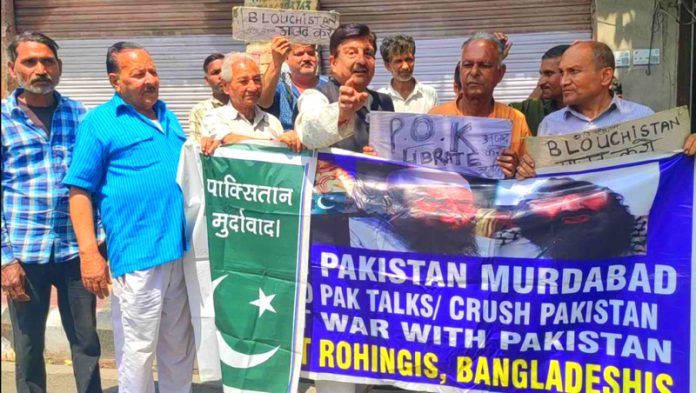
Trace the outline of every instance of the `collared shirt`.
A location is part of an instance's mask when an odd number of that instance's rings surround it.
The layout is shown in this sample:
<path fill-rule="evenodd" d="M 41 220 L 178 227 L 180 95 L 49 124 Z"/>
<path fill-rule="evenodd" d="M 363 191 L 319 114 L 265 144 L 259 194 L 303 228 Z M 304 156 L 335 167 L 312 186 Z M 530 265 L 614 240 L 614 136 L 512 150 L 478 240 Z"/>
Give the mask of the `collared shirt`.
<path fill-rule="evenodd" d="M 569 106 L 552 113 L 544 118 L 539 127 L 538 135 L 541 136 L 570 134 L 597 128 L 606 127 L 620 123 L 652 115 L 654 112 L 649 107 L 633 102 L 621 99 L 614 96 L 608 108 L 602 113 L 594 119 L 591 119 Z"/>
<path fill-rule="evenodd" d="M 200 143 L 201 135 L 202 122 L 206 114 L 209 110 L 221 107 L 226 104 L 214 97 L 209 98 L 209 99 L 199 102 L 192 107 L 189 116 L 189 132 L 188 137 L 199 143 Z"/>
<path fill-rule="evenodd" d="M 16 89 L 2 104 L 2 264 L 6 265 L 16 259 L 28 264 L 47 264 L 53 251 L 55 262 L 59 263 L 74 259 L 78 254 L 78 246 L 69 215 L 69 189 L 61 183 L 69 167 L 76 134 L 77 127 L 85 113 L 85 107 L 80 103 L 54 92 L 57 104 L 52 120 L 50 135 L 33 123 L 17 102 L 24 89 Z"/>
<path fill-rule="evenodd" d="M 512 121 L 512 134 L 511 147 L 520 157 L 525 151 L 523 139 L 531 135 L 530 131 L 525 118 L 523 114 L 517 110 L 509 106 L 499 102 L 494 102 L 493 110 L 488 117 L 490 118 L 507 119 Z M 454 100 L 434 108 L 430 112 L 430 114 L 456 116 L 464 116 L 459 107 L 459 100 Z"/>
<path fill-rule="evenodd" d="M 176 177 L 180 152 L 186 138 L 176 117 L 160 100 L 154 107 L 161 130 L 149 119 L 136 111 L 134 107 L 125 102 L 119 94 L 115 94 L 110 101 L 90 111 L 80 126 L 72 164 L 64 184 L 88 190 L 98 202 L 107 237 L 108 256 L 113 276 L 118 277 L 124 274 L 147 269 L 181 258 L 186 247 L 182 191 L 176 182 Z"/>
<path fill-rule="evenodd" d="M 544 118 L 551 113 L 560 109 L 561 109 L 556 101 L 548 99 L 528 99 L 523 101 L 510 103 L 510 106 L 518 110 L 524 114 L 528 125 L 533 136 L 536 136 L 538 131 L 539 125 Z"/>
<path fill-rule="evenodd" d="M 290 72 L 282 72 L 277 85 L 273 103 L 267 110 L 267 112 L 278 118 L 282 125 L 284 130 L 293 130 L 296 114 L 298 113 L 297 108 L 298 100 L 301 94 L 295 85 L 291 82 Z M 318 82 L 315 88 L 322 86 L 328 82 L 328 77 L 321 75 L 318 78 Z"/>
<path fill-rule="evenodd" d="M 226 105 L 209 111 L 203 119 L 202 128 L 202 136 L 206 137 L 210 136 L 217 140 L 223 139 L 226 135 L 231 134 L 257 139 L 262 139 L 269 140 L 277 138 L 284 133 L 281 123 L 276 117 L 256 107 L 254 116 L 253 123 L 248 120 L 238 111 L 234 107 L 231 102 Z"/>
<path fill-rule="evenodd" d="M 438 95 L 436 91 L 433 87 L 422 84 L 416 81 L 416 84 L 413 90 L 405 100 L 393 87 L 391 81 L 388 86 L 377 90 L 381 93 L 389 95 L 392 99 L 394 106 L 395 112 L 412 113 L 427 114 L 433 108 L 439 105 Z"/>

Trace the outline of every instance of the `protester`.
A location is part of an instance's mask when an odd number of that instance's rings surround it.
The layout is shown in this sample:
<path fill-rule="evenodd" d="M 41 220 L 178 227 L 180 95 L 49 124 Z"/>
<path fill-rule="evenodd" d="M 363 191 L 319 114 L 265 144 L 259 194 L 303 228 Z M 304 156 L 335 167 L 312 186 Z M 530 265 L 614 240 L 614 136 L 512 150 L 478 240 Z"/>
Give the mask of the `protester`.
<path fill-rule="evenodd" d="M 96 329 L 96 297 L 85 289 L 82 282 L 78 244 L 69 219 L 69 189 L 62 182 L 70 163 L 77 127 L 86 111 L 83 105 L 59 94 L 55 89 L 61 77 L 62 67 L 56 42 L 42 33 L 26 32 L 14 37 L 8 47 L 8 71 L 19 86 L 2 104 L 2 288 L 7 293 L 16 359 L 16 387 L 18 392 L 46 392 L 46 374 L 43 353 L 45 345 L 45 330 L 51 298 L 51 287 L 56 286 L 59 312 L 65 333 L 70 345 L 77 392 L 102 392 L 99 365 L 100 345 Z M 89 219 L 96 249 L 95 225 L 91 214 Z"/>
<path fill-rule="evenodd" d="M 63 184 L 71 186 L 70 211 L 80 249 L 83 280 L 87 289 L 101 297 L 109 293 L 109 269 L 103 257 L 97 252 L 92 220 L 92 199 L 97 200 L 107 236 L 108 256 L 113 282 L 112 316 L 120 392 L 154 392 L 152 365 L 156 354 L 159 380 L 159 392 L 191 392 L 194 355 L 193 333 L 181 259 L 186 247 L 182 192 L 175 181 L 180 151 L 186 137 L 175 116 L 159 98 L 159 79 L 154 61 L 146 50 L 137 44 L 119 41 L 108 49 L 106 63 L 109 80 L 115 91 L 113 98 L 90 112 L 80 126 L 72 165 Z"/>
<path fill-rule="evenodd" d="M 390 97 L 367 88 L 374 75 L 375 65 L 376 38 L 367 25 L 355 24 L 339 25 L 330 38 L 330 61 L 332 76 L 328 83 L 316 89 L 308 89 L 300 96 L 298 104 L 299 112 L 296 122 L 296 130 L 303 144 L 310 148 L 316 148 L 332 146 L 358 152 L 371 153 L 375 152 L 369 145 L 369 124 L 367 120 L 367 110 L 394 111 L 393 103 Z M 330 381 L 316 381 L 315 385 L 318 393 L 353 393 L 356 389 L 355 384 Z M 330 221 L 319 222 L 313 221 L 313 226 L 332 225 Z"/>
<path fill-rule="evenodd" d="M 523 152 L 522 138 L 531 135 L 524 117 L 519 111 L 504 104 L 494 101 L 493 92 L 498 83 L 502 80 L 505 72 L 505 66 L 502 62 L 505 51 L 505 45 L 493 35 L 489 33 L 477 33 L 463 44 L 462 48 L 460 72 L 461 92 L 455 100 L 434 108 L 429 113 L 434 114 L 456 116 L 472 116 L 509 119 L 512 123 L 512 139 L 511 148 L 504 150 L 498 158 L 498 162 L 503 172 L 507 178 L 514 176 L 518 158 Z"/>
<path fill-rule="evenodd" d="M 284 130 L 293 130 L 297 112 L 297 102 L 300 95 L 307 89 L 313 89 L 324 85 L 329 79 L 317 74 L 318 63 L 317 58 L 317 49 L 315 45 L 307 44 L 291 44 L 286 37 L 277 36 L 272 40 L 271 47 L 272 60 L 263 77 L 263 84 L 264 88 L 259 99 L 259 106 L 279 119 Z M 285 61 L 290 72 L 282 72 L 282 66 Z"/>
<path fill-rule="evenodd" d="M 650 108 L 618 97 L 611 92 L 615 64 L 613 52 L 606 44 L 595 41 L 582 41 L 574 44 L 566 50 L 559 63 L 562 74 L 561 84 L 564 103 L 568 106 L 545 117 L 540 124 L 538 133 L 540 136 L 569 134 L 612 125 L 648 116 L 654 113 Z M 524 155 L 519 162 L 517 178 L 535 177 L 534 162 L 529 155 Z M 689 151 L 688 140 L 684 150 Z"/>
<path fill-rule="evenodd" d="M 221 74 L 221 69 L 224 55 L 219 53 L 210 54 L 204 61 L 203 68 L 205 74 L 204 78 L 205 84 L 211 88 L 212 97 L 206 100 L 200 102 L 193 106 L 190 112 L 189 119 L 189 137 L 199 143 L 201 139 L 201 127 L 202 121 L 207 111 L 224 106 L 230 99 L 224 91 Z"/>
<path fill-rule="evenodd" d="M 348 24 L 337 27 L 330 39 L 330 61 L 332 77 L 328 83 L 316 89 L 308 89 L 300 97 L 298 104 L 299 114 L 296 121 L 296 130 L 302 143 L 310 149 L 332 146 L 358 152 L 374 153 L 373 149 L 369 146 L 369 125 L 366 114 L 370 111 L 394 111 L 393 103 L 390 97 L 367 88 L 374 75 L 375 63 L 376 37 L 365 24 Z"/>
<path fill-rule="evenodd" d="M 421 114 L 428 113 L 431 109 L 439 104 L 436 90 L 432 87 L 421 84 L 414 77 L 416 45 L 412 37 L 405 35 L 395 35 L 384 39 L 379 48 L 386 68 L 392 76 L 390 83 L 387 87 L 381 88 L 379 92 L 389 95 L 393 102 L 396 112 L 417 113 Z"/>
<path fill-rule="evenodd" d="M 203 134 L 202 151 L 206 154 L 212 154 L 221 143 L 236 143 L 248 140 L 276 140 L 286 144 L 295 151 L 300 151 L 303 147 L 294 131 L 284 132 L 280 121 L 274 116 L 263 111 L 257 106 L 262 90 L 262 77 L 256 61 L 250 56 L 244 53 L 231 53 L 226 55 L 222 67 L 222 75 L 224 86 L 224 90 L 229 97 L 229 103 L 222 107 L 209 111 L 203 121 Z"/>
<path fill-rule="evenodd" d="M 529 98 L 521 102 L 514 102 L 509 105 L 520 111 L 524 114 L 532 135 L 536 135 L 540 123 L 543 118 L 552 112 L 559 110 L 564 106 L 561 85 L 560 61 L 561 57 L 569 45 L 558 45 L 546 51 L 542 57 L 539 72 L 540 76 L 536 86 L 540 90 L 541 98 Z"/>

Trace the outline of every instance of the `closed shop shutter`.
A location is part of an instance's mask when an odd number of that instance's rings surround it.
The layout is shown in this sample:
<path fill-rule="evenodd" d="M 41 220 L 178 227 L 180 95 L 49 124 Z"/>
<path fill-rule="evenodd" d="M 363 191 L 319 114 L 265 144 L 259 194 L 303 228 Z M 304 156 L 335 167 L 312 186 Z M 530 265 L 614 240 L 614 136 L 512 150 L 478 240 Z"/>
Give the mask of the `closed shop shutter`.
<path fill-rule="evenodd" d="M 324 10 L 334 10 L 341 13 L 341 23 L 361 23 L 369 25 L 378 35 L 405 33 L 420 38 L 464 36 L 479 31 L 503 31 L 508 33 L 523 32 L 576 31 L 589 31 L 591 26 L 591 0 L 461 0 L 457 1 L 389 0 L 320 0 L 320 8 Z"/>
<path fill-rule="evenodd" d="M 204 84 L 202 64 L 206 56 L 214 52 L 227 53 L 231 51 L 244 51 L 245 47 L 242 42 L 232 40 L 230 35 L 201 35 L 197 36 L 153 37 L 121 37 L 93 39 L 57 40 L 60 47 L 59 54 L 63 62 L 63 73 L 58 90 L 63 94 L 82 102 L 90 109 L 109 100 L 113 94 L 113 90 L 108 81 L 105 64 L 107 48 L 119 40 L 135 41 L 147 49 L 155 60 L 160 78 L 160 97 L 178 117 L 186 131 L 188 130 L 188 113 L 195 103 L 210 97 L 210 89 Z"/>
<path fill-rule="evenodd" d="M 17 31 L 41 31 L 55 39 L 81 37 L 86 38 L 126 36 L 131 37 L 146 36 L 212 34 L 231 34 L 232 6 L 243 5 L 243 0 L 121 0 L 15 0 L 15 12 Z"/>

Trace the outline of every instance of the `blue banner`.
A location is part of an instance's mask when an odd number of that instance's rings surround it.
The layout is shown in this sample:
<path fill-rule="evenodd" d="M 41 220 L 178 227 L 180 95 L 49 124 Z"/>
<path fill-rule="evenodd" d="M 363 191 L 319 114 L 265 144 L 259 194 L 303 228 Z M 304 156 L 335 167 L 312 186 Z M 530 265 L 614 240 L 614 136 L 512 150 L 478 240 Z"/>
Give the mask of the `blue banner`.
<path fill-rule="evenodd" d="M 321 153 L 317 164 L 312 209 L 310 264 L 303 369 L 308 377 L 346 382 L 393 385 L 412 390 L 443 392 L 467 390 L 493 392 L 688 392 L 693 382 L 693 357 L 694 237 L 694 159 L 680 155 L 658 160 L 540 176 L 520 182 L 487 180 L 344 153 Z"/>

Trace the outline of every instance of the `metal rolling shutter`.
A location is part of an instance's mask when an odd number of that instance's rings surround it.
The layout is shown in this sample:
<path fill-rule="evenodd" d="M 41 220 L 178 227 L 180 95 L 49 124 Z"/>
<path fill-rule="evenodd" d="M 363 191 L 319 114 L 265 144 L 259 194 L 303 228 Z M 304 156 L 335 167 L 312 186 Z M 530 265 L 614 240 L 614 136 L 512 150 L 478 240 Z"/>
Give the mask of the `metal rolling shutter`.
<path fill-rule="evenodd" d="M 145 36 L 211 34 L 231 34 L 232 6 L 242 5 L 243 0 L 151 0 L 147 1 L 137 0 L 15 0 L 15 18 L 18 32 L 31 30 L 44 32 L 55 39 L 82 37 L 86 38 L 123 36 L 132 37 Z"/>
<path fill-rule="evenodd" d="M 324 10 L 334 10 L 340 13 L 342 23 L 366 23 L 379 35 L 405 33 L 420 38 L 463 36 L 478 31 L 504 31 L 508 33 L 523 32 L 566 31 L 589 31 L 591 23 L 591 0 L 565 0 L 561 1 L 545 0 L 464 0 L 455 1 L 435 0 L 431 1 L 415 0 L 320 0 L 320 8 Z"/>
<path fill-rule="evenodd" d="M 63 94 L 82 102 L 90 109 L 110 99 L 113 94 L 113 89 L 108 81 L 105 65 L 107 47 L 118 41 L 125 40 L 137 42 L 145 47 L 152 55 L 157 65 L 160 78 L 160 97 L 178 117 L 186 132 L 188 128 L 188 113 L 195 103 L 210 97 L 210 89 L 204 85 L 202 65 L 204 59 L 210 54 L 216 52 L 244 51 L 244 44 L 233 40 L 227 35 L 201 35 L 195 36 L 147 37 L 136 38 L 132 37 L 68 40 L 57 40 L 60 47 L 59 54 L 63 62 L 63 73 L 58 90 Z"/>

